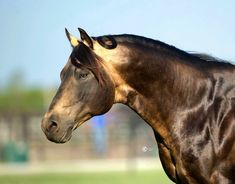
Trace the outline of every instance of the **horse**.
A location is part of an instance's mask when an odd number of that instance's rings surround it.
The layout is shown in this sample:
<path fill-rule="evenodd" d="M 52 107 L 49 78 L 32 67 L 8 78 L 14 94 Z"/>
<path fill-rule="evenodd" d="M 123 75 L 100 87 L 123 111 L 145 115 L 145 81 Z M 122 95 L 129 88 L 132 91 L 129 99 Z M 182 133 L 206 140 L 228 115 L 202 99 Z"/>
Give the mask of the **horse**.
<path fill-rule="evenodd" d="M 73 131 L 93 116 L 104 114 L 109 111 L 113 104 L 120 103 L 127 105 L 152 127 L 159 150 L 159 155 L 164 171 L 173 182 L 183 184 L 198 184 L 235 183 L 235 81 L 235 66 L 227 61 L 200 53 L 187 52 L 157 40 L 129 34 L 117 35 L 109 35 L 94 37 L 89 36 L 85 30 L 78 28 L 81 37 L 79 40 L 65 29 L 66 34 L 73 50 L 60 74 L 61 83 L 56 94 L 42 120 L 41 127 L 47 138 L 56 143 L 64 143 L 70 140 Z"/>

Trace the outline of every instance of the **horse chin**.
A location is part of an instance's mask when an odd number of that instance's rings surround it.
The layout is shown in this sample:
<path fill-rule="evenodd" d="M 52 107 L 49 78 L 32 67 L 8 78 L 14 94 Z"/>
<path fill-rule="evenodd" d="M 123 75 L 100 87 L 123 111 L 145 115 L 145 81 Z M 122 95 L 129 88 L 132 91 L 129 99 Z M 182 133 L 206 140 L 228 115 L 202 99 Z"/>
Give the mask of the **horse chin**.
<path fill-rule="evenodd" d="M 76 124 L 75 122 L 75 126 L 74 124 L 72 131 L 76 130 L 82 123 L 77 122 Z"/>
<path fill-rule="evenodd" d="M 76 130 L 76 129 L 89 119 L 92 117 L 90 116 L 88 116 L 84 118 L 79 121 L 77 120 L 74 125 L 72 129 L 72 131 Z"/>

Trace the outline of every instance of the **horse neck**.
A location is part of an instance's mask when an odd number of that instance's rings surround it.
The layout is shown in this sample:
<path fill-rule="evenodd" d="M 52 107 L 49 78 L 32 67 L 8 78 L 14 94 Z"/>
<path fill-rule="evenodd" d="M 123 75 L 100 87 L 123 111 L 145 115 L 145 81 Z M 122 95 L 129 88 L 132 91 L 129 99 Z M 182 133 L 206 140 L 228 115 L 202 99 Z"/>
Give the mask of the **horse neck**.
<path fill-rule="evenodd" d="M 133 50 L 129 54 L 127 62 L 121 64 L 115 67 L 119 74 L 123 82 L 118 84 L 116 90 L 116 102 L 120 102 L 130 107 L 136 112 L 157 132 L 163 137 L 169 137 L 169 129 L 173 126 L 171 126 L 174 121 L 174 116 L 180 108 L 187 106 L 191 106 L 197 102 L 199 92 L 203 91 L 203 86 L 201 82 L 204 78 L 201 72 L 184 62 L 181 57 L 176 57 L 168 53 L 162 53 L 158 51 L 145 49 L 144 51 L 138 48 L 132 48 Z"/>

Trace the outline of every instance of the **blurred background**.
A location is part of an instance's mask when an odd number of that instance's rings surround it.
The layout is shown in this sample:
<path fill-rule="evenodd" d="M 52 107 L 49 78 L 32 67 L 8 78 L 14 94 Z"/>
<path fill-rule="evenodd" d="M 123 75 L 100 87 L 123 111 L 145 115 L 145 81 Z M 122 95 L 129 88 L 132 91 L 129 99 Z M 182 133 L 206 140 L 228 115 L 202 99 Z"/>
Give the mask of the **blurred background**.
<path fill-rule="evenodd" d="M 231 0 L 224 1 L 210 0 L 206 1 L 200 0 L 196 1 L 152 0 L 147 1 L 111 0 L 88 1 L 76 0 L 59 1 L 53 0 L 0 0 L 0 21 L 1 25 L 0 34 L 0 184 L 19 183 L 25 184 L 32 183 L 122 183 L 171 183 L 165 175 L 159 161 L 157 148 L 152 129 L 132 111 L 123 105 L 115 105 L 107 114 L 92 119 L 84 124 L 74 132 L 71 141 L 61 145 L 49 142 L 45 137 L 40 127 L 41 119 L 58 87 L 60 82 L 59 73 L 68 59 L 71 49 L 64 32 L 65 26 L 75 35 L 79 37 L 77 27 L 83 28 L 92 36 L 98 36 L 106 34 L 121 34 L 126 33 L 140 35 L 162 41 L 187 51 L 194 51 L 206 53 L 232 62 L 235 61 L 235 1 Z"/>

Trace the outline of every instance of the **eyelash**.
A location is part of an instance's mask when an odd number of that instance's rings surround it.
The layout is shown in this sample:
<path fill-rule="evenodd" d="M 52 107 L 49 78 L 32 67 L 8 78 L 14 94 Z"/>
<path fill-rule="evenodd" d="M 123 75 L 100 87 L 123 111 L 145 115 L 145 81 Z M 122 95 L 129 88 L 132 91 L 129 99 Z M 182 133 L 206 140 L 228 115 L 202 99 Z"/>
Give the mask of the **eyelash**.
<path fill-rule="evenodd" d="M 84 74 L 79 74 L 79 79 L 85 79 L 88 75 L 88 73 Z"/>
<path fill-rule="evenodd" d="M 75 68 L 74 72 L 74 76 L 78 75 L 77 76 L 77 78 L 82 80 L 85 79 L 86 79 L 86 77 L 90 74 L 88 73 L 82 73 L 78 74 L 77 72 L 77 68 Z M 76 73 L 77 73 L 77 74 L 76 75 Z"/>

